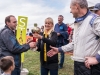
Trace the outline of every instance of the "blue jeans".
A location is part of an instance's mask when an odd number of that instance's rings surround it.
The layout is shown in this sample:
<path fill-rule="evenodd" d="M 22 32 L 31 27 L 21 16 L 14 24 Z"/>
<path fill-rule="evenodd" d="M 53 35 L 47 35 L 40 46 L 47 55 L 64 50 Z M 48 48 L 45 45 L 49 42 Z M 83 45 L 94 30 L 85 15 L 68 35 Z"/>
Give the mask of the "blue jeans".
<path fill-rule="evenodd" d="M 60 55 L 60 60 L 59 64 L 62 68 L 63 67 L 64 59 L 64 52 L 61 52 Z"/>
<path fill-rule="evenodd" d="M 11 75 L 20 75 L 21 70 L 19 69 L 21 68 L 15 68 L 14 71 L 13 70 Z"/>
<path fill-rule="evenodd" d="M 58 69 L 53 70 L 42 67 L 41 68 L 41 75 L 48 75 L 49 70 L 50 71 L 50 75 L 58 75 Z"/>

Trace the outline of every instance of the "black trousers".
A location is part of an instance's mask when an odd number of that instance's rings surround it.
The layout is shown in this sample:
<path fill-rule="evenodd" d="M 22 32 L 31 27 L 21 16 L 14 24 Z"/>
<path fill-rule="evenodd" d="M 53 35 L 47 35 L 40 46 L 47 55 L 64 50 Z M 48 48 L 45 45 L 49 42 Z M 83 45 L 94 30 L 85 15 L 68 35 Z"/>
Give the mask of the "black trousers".
<path fill-rule="evenodd" d="M 100 63 L 96 65 L 91 66 L 91 69 L 89 69 L 85 67 L 85 63 L 84 62 L 80 62 L 74 61 L 74 75 L 100 75 Z"/>

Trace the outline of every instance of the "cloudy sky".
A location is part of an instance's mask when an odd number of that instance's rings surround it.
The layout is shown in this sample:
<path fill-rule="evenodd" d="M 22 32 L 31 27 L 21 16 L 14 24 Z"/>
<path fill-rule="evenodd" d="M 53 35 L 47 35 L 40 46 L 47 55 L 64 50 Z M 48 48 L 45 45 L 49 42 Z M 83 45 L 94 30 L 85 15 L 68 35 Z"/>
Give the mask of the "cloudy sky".
<path fill-rule="evenodd" d="M 0 29 L 5 25 L 4 22 L 6 16 L 11 15 L 15 15 L 17 19 L 19 15 L 20 16 L 27 16 L 28 18 L 28 28 L 32 28 L 34 23 L 37 23 L 39 27 L 42 25 L 44 25 L 44 22 L 45 18 L 50 17 L 52 17 L 54 21 L 54 23 L 57 23 L 58 14 L 59 16 L 60 14 L 64 16 L 64 23 L 73 23 L 74 21 L 74 20 L 71 13 L 70 12 L 70 1 L 72 0 L 0 0 Z M 96 1 L 92 0 L 88 0 L 89 6 L 91 6 L 99 2 L 100 2 L 99 0 L 94 0 Z"/>

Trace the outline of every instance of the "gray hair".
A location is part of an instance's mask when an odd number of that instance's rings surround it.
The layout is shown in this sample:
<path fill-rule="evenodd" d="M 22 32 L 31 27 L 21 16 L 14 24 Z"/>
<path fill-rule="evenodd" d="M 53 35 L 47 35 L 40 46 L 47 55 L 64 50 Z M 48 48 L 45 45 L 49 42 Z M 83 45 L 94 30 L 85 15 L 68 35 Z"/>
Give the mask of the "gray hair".
<path fill-rule="evenodd" d="M 87 0 L 71 0 L 71 2 L 74 6 L 76 3 L 80 5 L 81 8 L 88 8 L 88 4 Z"/>

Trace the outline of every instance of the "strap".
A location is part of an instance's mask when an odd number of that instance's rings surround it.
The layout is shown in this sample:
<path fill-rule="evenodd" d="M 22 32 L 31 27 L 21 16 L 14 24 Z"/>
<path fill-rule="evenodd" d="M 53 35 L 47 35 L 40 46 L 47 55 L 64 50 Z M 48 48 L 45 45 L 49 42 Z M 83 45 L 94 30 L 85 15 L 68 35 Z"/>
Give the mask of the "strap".
<path fill-rule="evenodd" d="M 90 19 L 90 24 L 92 28 L 94 22 L 97 17 L 97 15 L 95 14 L 90 14 L 93 16 L 91 20 Z"/>
<path fill-rule="evenodd" d="M 94 14 L 90 14 L 93 16 L 91 20 L 90 19 L 90 24 L 92 28 L 93 26 L 93 24 L 95 20 L 98 16 L 99 15 Z M 100 38 L 97 34 L 96 36 L 96 40 L 98 40 Z"/>

